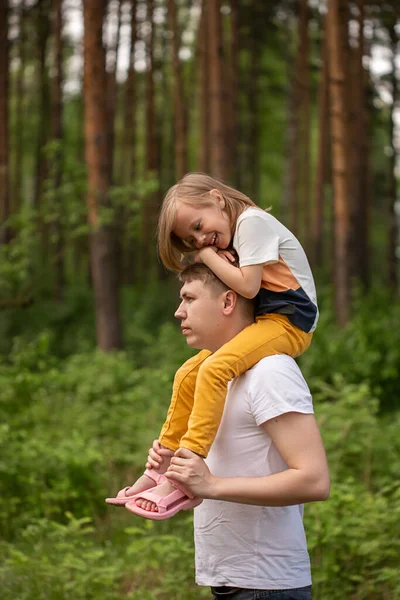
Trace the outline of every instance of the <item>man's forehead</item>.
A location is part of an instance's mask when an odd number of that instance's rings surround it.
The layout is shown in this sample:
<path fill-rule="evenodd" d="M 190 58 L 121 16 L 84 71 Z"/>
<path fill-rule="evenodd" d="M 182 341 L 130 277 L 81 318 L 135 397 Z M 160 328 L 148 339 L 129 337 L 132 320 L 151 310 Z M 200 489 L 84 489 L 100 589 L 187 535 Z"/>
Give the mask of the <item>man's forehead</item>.
<path fill-rule="evenodd" d="M 180 297 L 184 297 L 189 294 L 201 294 L 205 292 L 209 286 L 206 286 L 206 284 L 200 280 L 191 280 L 193 281 L 188 281 L 184 283 L 180 291 Z"/>

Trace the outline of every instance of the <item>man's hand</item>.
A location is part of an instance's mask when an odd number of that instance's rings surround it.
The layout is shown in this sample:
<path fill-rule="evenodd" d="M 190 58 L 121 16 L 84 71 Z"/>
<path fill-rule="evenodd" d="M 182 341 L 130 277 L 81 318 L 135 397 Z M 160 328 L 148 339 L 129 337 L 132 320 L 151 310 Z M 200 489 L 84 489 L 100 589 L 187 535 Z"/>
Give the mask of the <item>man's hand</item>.
<path fill-rule="evenodd" d="M 163 462 L 165 457 L 170 457 L 174 455 L 173 451 L 169 450 L 161 445 L 158 440 L 154 440 L 152 446 L 149 450 L 149 453 L 147 458 L 146 467 L 148 469 L 154 468 L 159 469 Z"/>
<path fill-rule="evenodd" d="M 214 479 L 203 459 L 189 450 L 181 447 L 175 454 L 171 461 L 170 467 L 164 475 L 173 482 L 174 480 L 186 486 L 196 496 L 203 498 L 207 498 L 212 496 L 212 490 L 214 483 Z"/>

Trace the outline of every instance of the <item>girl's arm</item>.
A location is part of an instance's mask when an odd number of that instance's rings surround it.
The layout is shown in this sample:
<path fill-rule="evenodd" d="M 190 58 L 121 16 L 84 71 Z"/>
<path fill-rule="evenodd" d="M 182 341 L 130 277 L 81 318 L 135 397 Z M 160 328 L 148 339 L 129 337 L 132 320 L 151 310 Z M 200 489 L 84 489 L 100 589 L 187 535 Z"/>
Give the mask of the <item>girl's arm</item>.
<path fill-rule="evenodd" d="M 240 268 L 234 266 L 230 264 L 225 260 L 219 256 L 213 247 L 209 246 L 199 249 L 198 256 L 202 262 L 208 266 L 218 278 L 222 280 L 227 286 L 242 296 L 249 299 L 254 298 L 259 291 L 261 286 L 263 265 L 251 265 Z"/>

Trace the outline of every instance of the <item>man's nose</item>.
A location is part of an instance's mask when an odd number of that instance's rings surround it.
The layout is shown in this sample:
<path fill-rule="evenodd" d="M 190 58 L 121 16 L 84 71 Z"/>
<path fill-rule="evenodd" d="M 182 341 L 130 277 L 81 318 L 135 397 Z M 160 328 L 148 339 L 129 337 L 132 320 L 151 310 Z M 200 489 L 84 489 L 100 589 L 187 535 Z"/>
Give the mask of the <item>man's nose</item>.
<path fill-rule="evenodd" d="M 184 313 L 182 305 L 184 303 L 181 303 L 178 307 L 174 314 L 175 317 L 179 319 L 183 319 L 184 317 Z"/>

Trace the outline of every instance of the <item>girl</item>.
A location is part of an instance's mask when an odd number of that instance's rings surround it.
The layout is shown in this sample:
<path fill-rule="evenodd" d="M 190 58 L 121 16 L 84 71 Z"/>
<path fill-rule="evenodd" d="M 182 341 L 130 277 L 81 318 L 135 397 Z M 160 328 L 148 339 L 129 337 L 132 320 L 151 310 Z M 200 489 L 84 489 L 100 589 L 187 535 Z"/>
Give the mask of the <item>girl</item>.
<path fill-rule="evenodd" d="M 256 206 L 246 195 L 205 174 L 189 173 L 167 192 L 160 213 L 158 229 L 158 243 L 161 260 L 168 269 L 179 271 L 185 269 L 182 260 L 185 254 L 195 252 L 195 260 L 204 262 L 227 286 L 246 298 L 255 298 L 255 323 L 241 331 L 236 337 L 213 354 L 204 350 L 186 362 L 175 375 L 171 404 L 159 438 L 158 449 L 163 448 L 164 455 L 169 456 L 179 448 L 187 448 L 205 458 L 217 433 L 222 415 L 229 381 L 245 372 L 263 358 L 275 354 L 286 354 L 297 357 L 308 348 L 318 320 L 317 300 L 313 277 L 304 250 L 293 234 L 274 217 Z M 132 487 L 120 491 L 115 503 L 124 504 L 131 511 L 149 518 L 167 518 L 181 509 L 191 507 L 197 502 L 182 490 L 178 491 L 158 470 L 157 476 L 151 468 Z M 239 258 L 239 268 L 232 264 L 232 246 Z M 142 491 L 156 484 L 156 488 L 149 492 Z"/>

